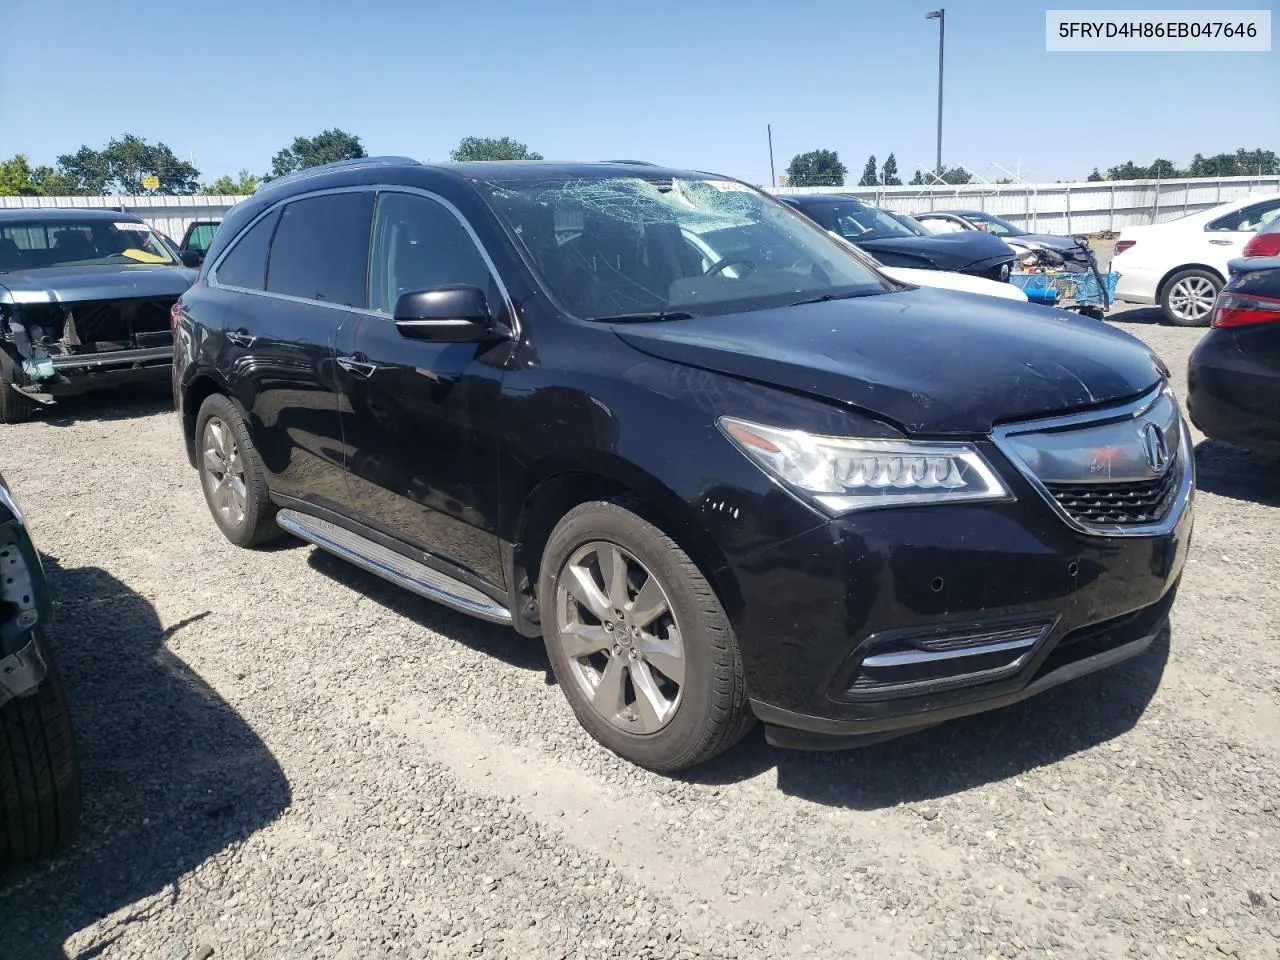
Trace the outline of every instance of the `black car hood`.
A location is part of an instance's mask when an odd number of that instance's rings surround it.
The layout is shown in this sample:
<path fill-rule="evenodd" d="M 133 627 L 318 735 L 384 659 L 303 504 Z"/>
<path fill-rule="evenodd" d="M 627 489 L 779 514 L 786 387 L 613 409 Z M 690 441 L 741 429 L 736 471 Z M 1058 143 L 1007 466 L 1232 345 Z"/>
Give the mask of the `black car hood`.
<path fill-rule="evenodd" d="M 179 296 L 187 290 L 198 276 L 198 271 L 178 266 L 156 265 L 99 265 L 0 272 L 0 302 L 17 303 L 71 302 L 93 300 Z"/>
<path fill-rule="evenodd" d="M 980 262 L 1014 258 L 1014 254 L 1009 246 L 997 238 L 984 233 L 972 232 L 958 232 L 929 237 L 893 237 L 864 240 L 851 240 L 854 244 L 866 250 L 887 265 L 946 270 L 960 270 Z"/>
<path fill-rule="evenodd" d="M 1162 379 L 1147 346 L 1114 328 L 1066 313 L 985 296 L 918 288 L 909 291 L 799 306 L 613 328 L 622 341 L 649 355 L 851 405 L 915 434 L 986 434 L 996 423 L 1037 417 L 1135 397 Z"/>

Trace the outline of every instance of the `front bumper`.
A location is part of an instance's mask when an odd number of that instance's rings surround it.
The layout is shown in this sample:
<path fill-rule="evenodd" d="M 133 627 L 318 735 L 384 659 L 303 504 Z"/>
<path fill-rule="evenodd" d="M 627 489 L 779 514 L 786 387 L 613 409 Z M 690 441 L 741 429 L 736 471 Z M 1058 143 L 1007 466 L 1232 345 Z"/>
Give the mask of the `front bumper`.
<path fill-rule="evenodd" d="M 1259 359 L 1274 356 L 1277 333 L 1263 326 L 1213 329 L 1205 335 L 1189 359 L 1187 405 L 1191 420 L 1206 436 L 1272 455 L 1280 456 L 1280 374 L 1273 360 Z"/>
<path fill-rule="evenodd" d="M 173 348 L 171 344 L 159 346 L 52 357 L 46 360 L 52 375 L 34 377 L 28 376 L 25 383 L 16 385 L 16 389 L 36 399 L 47 402 L 56 397 L 76 395 L 103 387 L 115 386 L 127 383 L 161 380 L 168 377 L 172 366 Z"/>
<path fill-rule="evenodd" d="M 1192 534 L 1192 503 L 1185 501 L 1166 533 L 1148 536 L 1099 536 L 1072 529 L 1015 470 L 1000 470 L 1017 499 L 1003 503 L 887 509 L 839 518 L 734 567 L 745 605 L 735 622 L 746 665 L 752 706 L 774 742 L 798 747 L 858 745 L 1012 703 L 1142 652 L 1165 625 Z M 924 668 L 905 655 L 927 647 L 942 649 L 975 636 L 987 638 L 969 650 L 979 653 L 952 671 L 938 653 L 923 657 Z M 865 664 L 877 653 L 883 669 L 868 672 Z"/>

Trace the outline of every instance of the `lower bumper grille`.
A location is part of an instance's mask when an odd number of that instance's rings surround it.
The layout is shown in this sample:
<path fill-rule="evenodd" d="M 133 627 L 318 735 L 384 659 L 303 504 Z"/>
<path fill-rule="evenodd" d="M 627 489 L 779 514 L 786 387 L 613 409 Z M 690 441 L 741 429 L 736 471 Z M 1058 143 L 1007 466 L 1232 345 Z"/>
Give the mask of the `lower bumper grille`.
<path fill-rule="evenodd" d="M 1135 526 L 1157 523 L 1165 517 L 1175 501 L 1177 493 L 1176 470 L 1170 469 L 1161 477 L 1153 480 L 1107 484 L 1070 485 L 1046 483 L 1046 488 L 1066 513 L 1083 525 L 1106 525 Z"/>
<path fill-rule="evenodd" d="M 994 679 L 1019 669 L 1053 625 L 1053 618 L 1041 617 L 1030 620 L 976 623 L 941 624 L 924 630 L 891 631 L 873 636 L 863 643 L 842 674 L 843 680 L 837 685 L 846 699 L 878 699 L 932 691 Z"/>

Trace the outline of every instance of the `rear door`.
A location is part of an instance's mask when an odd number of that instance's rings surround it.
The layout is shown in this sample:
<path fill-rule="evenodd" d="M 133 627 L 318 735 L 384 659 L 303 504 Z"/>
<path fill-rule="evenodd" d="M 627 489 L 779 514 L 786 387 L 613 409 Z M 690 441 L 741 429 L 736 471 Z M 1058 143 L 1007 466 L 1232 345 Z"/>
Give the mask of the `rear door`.
<path fill-rule="evenodd" d="M 250 230 L 215 270 L 215 281 L 221 286 L 228 285 L 227 267 L 234 264 L 235 252 L 260 226 L 271 233 L 263 287 L 252 297 L 237 298 L 236 311 L 228 316 L 224 334 L 227 344 L 223 365 L 249 415 L 254 438 L 274 492 L 320 506 L 344 510 L 349 502 L 345 473 L 346 450 L 342 439 L 333 344 L 339 328 L 366 304 L 365 277 L 373 193 L 348 191 L 314 195 L 287 202 Z M 262 234 L 252 237 L 254 244 L 266 241 Z M 238 282 L 256 282 L 256 275 Z"/>
<path fill-rule="evenodd" d="M 453 563 L 491 583 L 503 583 L 497 532 L 497 438 L 500 427 L 496 414 L 508 344 L 432 343 L 402 338 L 393 321 L 398 295 L 457 282 L 485 289 L 493 315 L 502 318 L 508 309 L 505 294 L 461 215 L 440 199 L 417 193 L 390 190 L 379 194 L 373 229 L 369 275 L 369 312 L 340 334 L 338 350 L 343 388 L 343 431 L 350 448 L 350 479 L 353 507 L 363 523 Z"/>

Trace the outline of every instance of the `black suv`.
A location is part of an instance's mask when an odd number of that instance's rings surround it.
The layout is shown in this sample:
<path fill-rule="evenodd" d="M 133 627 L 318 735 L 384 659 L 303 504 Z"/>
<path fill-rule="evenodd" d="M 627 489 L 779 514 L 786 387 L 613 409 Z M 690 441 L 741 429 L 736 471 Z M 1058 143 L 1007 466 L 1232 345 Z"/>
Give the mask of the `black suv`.
<path fill-rule="evenodd" d="M 233 543 L 251 547 L 285 530 L 433 600 L 543 639 L 561 688 L 590 734 L 621 755 L 657 770 L 686 768 L 727 748 L 759 717 L 772 742 L 791 746 L 852 745 L 1012 702 L 1141 652 L 1164 627 L 1191 534 L 1193 470 L 1188 434 L 1158 359 L 1129 335 L 1058 312 L 972 295 L 902 286 L 790 208 L 733 179 L 637 164 L 481 163 L 431 166 L 394 158 L 346 162 L 281 178 L 234 208 L 216 235 L 199 280 L 178 304 L 174 390 L 188 449 L 217 525 Z"/>

